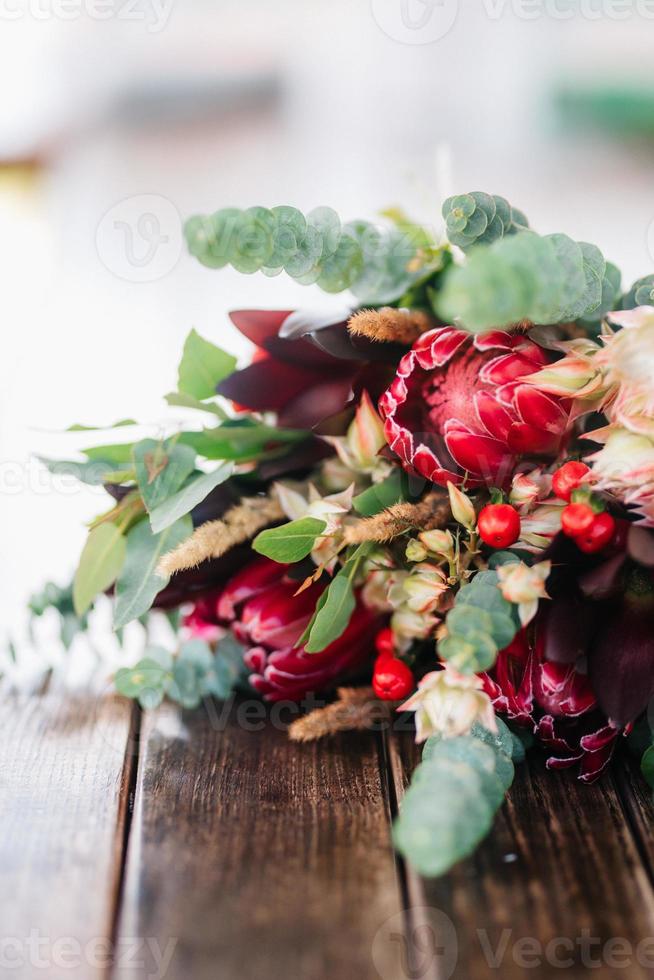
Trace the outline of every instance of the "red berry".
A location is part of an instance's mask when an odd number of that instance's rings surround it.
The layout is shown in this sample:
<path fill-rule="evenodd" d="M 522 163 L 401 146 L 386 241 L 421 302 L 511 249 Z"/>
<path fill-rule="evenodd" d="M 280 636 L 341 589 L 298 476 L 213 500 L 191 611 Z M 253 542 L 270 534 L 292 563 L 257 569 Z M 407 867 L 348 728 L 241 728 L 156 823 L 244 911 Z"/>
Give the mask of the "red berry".
<path fill-rule="evenodd" d="M 586 532 L 575 539 L 576 544 L 584 553 L 592 554 L 601 550 L 612 541 L 617 526 L 615 520 L 608 512 L 603 512 L 598 514 L 594 515 L 594 519 L 590 527 Z"/>
<path fill-rule="evenodd" d="M 377 697 L 383 700 L 396 701 L 407 697 L 415 687 L 415 683 L 412 671 L 403 661 L 395 658 L 388 659 L 382 656 L 381 663 L 379 657 L 376 663 L 373 678 L 373 688 Z"/>
<path fill-rule="evenodd" d="M 394 638 L 393 631 L 388 627 L 376 634 L 375 645 L 378 654 L 377 663 L 384 659 L 395 658 Z"/>
<path fill-rule="evenodd" d="M 552 489 L 555 495 L 561 499 L 566 501 L 570 501 L 572 492 L 585 482 L 590 471 L 590 467 L 583 463 L 576 461 L 569 461 L 562 466 L 553 474 L 552 481 Z"/>
<path fill-rule="evenodd" d="M 573 503 L 567 505 L 563 510 L 561 516 L 561 522 L 563 533 L 570 537 L 575 538 L 588 532 L 597 516 L 591 507 L 585 503 Z"/>
<path fill-rule="evenodd" d="M 481 510 L 478 520 L 478 531 L 483 541 L 490 546 L 497 548 L 505 548 L 515 543 L 519 538 L 521 525 L 519 515 L 516 509 L 508 504 L 489 504 Z"/>

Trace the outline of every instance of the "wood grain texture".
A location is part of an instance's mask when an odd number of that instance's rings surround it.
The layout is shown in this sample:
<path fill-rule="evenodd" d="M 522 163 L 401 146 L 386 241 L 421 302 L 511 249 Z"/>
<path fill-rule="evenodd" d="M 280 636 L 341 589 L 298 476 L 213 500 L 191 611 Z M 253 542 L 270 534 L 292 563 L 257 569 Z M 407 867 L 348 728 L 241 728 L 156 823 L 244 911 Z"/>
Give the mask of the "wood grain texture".
<path fill-rule="evenodd" d="M 106 696 L 80 696 L 68 691 L 54 690 L 41 696 L 3 693 L 0 717 L 0 866 L 2 874 L 0 974 L 30 980 L 37 976 L 58 976 L 94 980 L 108 975 L 114 922 L 117 906 L 133 744 L 130 737 L 132 709 L 128 703 Z"/>
<path fill-rule="evenodd" d="M 432 965 L 435 977 L 459 980 L 484 980 L 495 975 L 505 980 L 530 977 L 543 980 L 564 976 L 643 980 L 654 973 L 654 902 L 650 875 L 640 856 L 642 845 L 611 774 L 592 786 L 581 785 L 571 772 L 549 773 L 537 752 L 528 765 L 520 766 L 507 802 L 496 822 L 493 832 L 474 857 L 462 863 L 446 879 L 418 882 L 407 872 L 414 906 L 426 908 L 421 920 L 432 921 L 440 954 Z M 395 780 L 399 793 L 417 759 L 416 749 L 406 739 L 395 744 Z M 652 807 L 640 811 L 643 833 Z M 634 791 L 635 806 L 643 804 L 641 787 Z M 454 925 L 454 935 L 447 930 L 447 919 Z M 452 943 L 455 947 L 456 969 L 452 964 Z M 447 945 L 437 933 L 444 928 Z"/>
<path fill-rule="evenodd" d="M 287 976 L 297 980 L 402 978 L 399 935 L 403 921 L 395 860 L 390 844 L 386 772 L 376 734 L 349 735 L 319 744 L 293 744 L 281 728 L 262 718 L 263 705 L 250 703 L 251 721 L 244 724 L 244 702 L 221 718 L 222 706 L 183 714 L 168 704 L 145 718 L 135 807 L 128 852 L 126 884 L 119 936 L 139 936 L 164 948 L 174 946 L 166 980 L 267 980 L 271 976 Z M 141 975 L 129 968 L 116 971 L 116 979 Z"/>

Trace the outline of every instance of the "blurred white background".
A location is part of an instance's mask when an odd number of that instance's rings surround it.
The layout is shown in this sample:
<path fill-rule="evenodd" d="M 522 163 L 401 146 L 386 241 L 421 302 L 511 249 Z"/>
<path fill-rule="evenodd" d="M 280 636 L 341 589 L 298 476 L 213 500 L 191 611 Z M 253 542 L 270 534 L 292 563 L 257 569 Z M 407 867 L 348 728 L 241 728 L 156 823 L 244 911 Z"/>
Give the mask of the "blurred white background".
<path fill-rule="evenodd" d="M 399 204 L 426 223 L 437 224 L 445 195 L 476 189 L 502 194 L 527 213 L 537 231 L 561 231 L 595 243 L 624 270 L 626 282 L 653 270 L 647 232 L 654 213 L 654 79 L 650 56 L 654 22 L 646 0 L 530 3 L 452 0 L 200 0 L 28 0 L 0 0 L 0 78 L 4 108 L 0 122 L 0 253 L 3 271 L 0 376 L 0 561 L 0 634 L 20 633 L 26 598 L 48 578 L 63 584 L 71 576 L 84 536 L 84 521 L 104 506 L 103 494 L 90 489 L 65 492 L 30 460 L 33 453 L 68 457 L 91 438 L 60 434 L 73 421 L 99 425 L 127 415 L 154 422 L 165 412 L 161 395 L 175 387 L 177 358 L 190 327 L 237 353 L 246 349 L 226 320 L 226 310 L 241 306 L 288 306 L 325 300 L 288 280 L 208 271 L 184 253 L 179 222 L 189 214 L 230 205 L 333 205 L 345 218 L 374 216 L 384 205 Z M 603 126 L 562 119 L 557 93 L 598 93 Z M 150 262 L 151 228 L 136 223 L 144 211 L 155 210 L 160 226 Z M 445 36 L 430 38 L 438 17 Z M 634 98 L 640 107 L 637 123 L 630 122 Z"/>

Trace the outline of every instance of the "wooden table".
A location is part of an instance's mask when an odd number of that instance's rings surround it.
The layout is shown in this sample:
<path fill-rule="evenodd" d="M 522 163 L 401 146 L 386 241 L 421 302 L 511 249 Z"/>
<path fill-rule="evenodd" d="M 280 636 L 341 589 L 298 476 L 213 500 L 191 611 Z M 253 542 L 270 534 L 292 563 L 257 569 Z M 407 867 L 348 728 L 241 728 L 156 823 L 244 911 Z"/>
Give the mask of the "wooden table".
<path fill-rule="evenodd" d="M 0 975 L 21 978 L 166 978 L 170 980 L 261 980 L 279 976 L 297 980 L 448 980 L 572 977 L 645 978 L 654 973 L 654 812 L 647 789 L 634 771 L 622 768 L 591 788 L 579 785 L 570 774 L 547 774 L 539 757 L 521 769 L 493 834 L 477 855 L 440 881 L 422 882 L 391 850 L 388 829 L 417 753 L 408 734 L 344 736 L 320 745 L 291 745 L 278 720 L 253 703 L 210 704 L 186 714 L 167 704 L 149 715 L 108 694 L 78 697 L 51 687 L 39 696 L 2 695 L 0 839 L 3 908 Z"/>

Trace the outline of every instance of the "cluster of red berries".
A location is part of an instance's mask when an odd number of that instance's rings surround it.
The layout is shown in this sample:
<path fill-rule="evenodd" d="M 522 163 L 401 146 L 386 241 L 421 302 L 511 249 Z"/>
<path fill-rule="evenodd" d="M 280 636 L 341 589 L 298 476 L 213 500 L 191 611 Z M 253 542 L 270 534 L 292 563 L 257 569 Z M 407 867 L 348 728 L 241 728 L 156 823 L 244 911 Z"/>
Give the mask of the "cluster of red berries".
<path fill-rule="evenodd" d="M 375 642 L 378 655 L 375 662 L 373 674 L 373 688 L 377 697 L 382 700 L 396 701 L 406 698 L 416 688 L 413 673 L 406 663 L 395 656 L 395 650 L 392 629 L 386 628 L 378 633 Z"/>
<path fill-rule="evenodd" d="M 567 506 L 562 510 L 561 521 L 563 533 L 573 539 L 581 551 L 588 554 L 596 553 L 608 545 L 614 537 L 616 526 L 615 519 L 606 511 L 596 509 L 589 493 L 586 500 L 575 500 L 572 495 L 587 481 L 590 468 L 584 463 L 571 461 L 559 468 L 553 475 L 552 488 L 557 497 L 567 502 Z"/>

